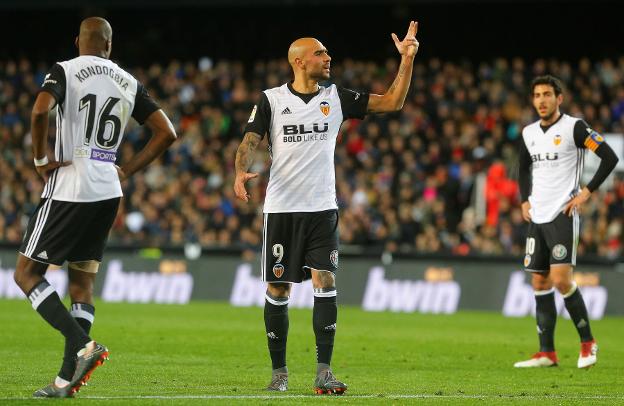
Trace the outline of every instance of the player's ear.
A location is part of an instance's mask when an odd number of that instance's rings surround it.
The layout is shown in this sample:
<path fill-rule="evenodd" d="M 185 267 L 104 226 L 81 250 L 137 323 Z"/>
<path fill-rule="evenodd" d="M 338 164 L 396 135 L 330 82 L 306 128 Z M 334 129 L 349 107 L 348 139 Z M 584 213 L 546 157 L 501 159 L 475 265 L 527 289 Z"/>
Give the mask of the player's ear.
<path fill-rule="evenodd" d="M 75 40 L 75 44 L 76 48 L 80 49 L 79 48 L 79 36 L 76 36 Z"/>
<path fill-rule="evenodd" d="M 106 43 L 106 51 L 107 55 L 111 55 L 110 54 L 112 50 L 112 41 L 110 40 L 109 39 Z"/>

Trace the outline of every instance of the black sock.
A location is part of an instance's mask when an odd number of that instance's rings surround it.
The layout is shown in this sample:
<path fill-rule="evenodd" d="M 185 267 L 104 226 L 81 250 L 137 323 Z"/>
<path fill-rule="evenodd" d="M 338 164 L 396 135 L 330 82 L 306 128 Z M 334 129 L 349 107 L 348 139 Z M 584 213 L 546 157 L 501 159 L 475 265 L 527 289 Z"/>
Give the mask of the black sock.
<path fill-rule="evenodd" d="M 286 366 L 286 349 L 289 324 L 288 311 L 288 298 L 278 298 L 270 296 L 267 291 L 265 303 L 264 312 L 265 325 L 268 342 L 268 346 L 272 362 L 272 369 L 276 370 Z"/>
<path fill-rule="evenodd" d="M 317 359 L 317 363 L 330 365 L 333 351 L 335 332 L 336 332 L 337 308 L 336 292 L 334 288 L 331 292 L 323 292 L 322 296 L 316 296 L 321 294 L 315 291 L 313 314 L 313 327 L 316 339 Z"/>
<path fill-rule="evenodd" d="M 592 341 L 593 337 L 591 332 L 587 310 L 581 293 L 575 283 L 572 289 L 573 293 L 564 299 L 565 306 L 577 330 L 582 342 Z"/>
<path fill-rule="evenodd" d="M 72 303 L 70 314 L 77 322 L 86 334 L 89 335 L 91 327 L 94 320 L 95 309 L 92 305 L 83 303 Z M 75 371 L 76 361 L 76 352 L 71 349 L 69 341 L 65 339 L 65 349 L 63 363 L 58 375 L 61 378 L 70 382 Z"/>
<path fill-rule="evenodd" d="M 540 352 L 550 352 L 555 351 L 554 342 L 554 333 L 556 322 L 557 313 L 555 303 L 554 290 L 544 294 L 535 294 L 536 304 L 536 315 L 540 348 Z"/>
<path fill-rule="evenodd" d="M 85 346 L 91 340 L 76 321 L 70 314 L 64 306 L 57 293 L 51 285 L 44 278 L 42 281 L 33 288 L 27 295 L 33 307 L 51 326 L 60 331 L 69 342 L 69 346 L 73 352 L 77 352 L 81 348 Z"/>

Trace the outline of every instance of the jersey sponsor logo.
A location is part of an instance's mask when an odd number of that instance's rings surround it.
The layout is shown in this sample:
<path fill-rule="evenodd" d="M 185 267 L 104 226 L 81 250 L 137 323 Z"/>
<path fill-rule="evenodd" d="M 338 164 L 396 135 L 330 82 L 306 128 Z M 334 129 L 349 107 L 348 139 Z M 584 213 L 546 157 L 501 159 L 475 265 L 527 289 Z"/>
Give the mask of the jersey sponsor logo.
<path fill-rule="evenodd" d="M 283 265 L 278 263 L 273 266 L 272 271 L 276 278 L 281 278 L 284 273 L 285 269 Z"/>
<path fill-rule="evenodd" d="M 116 152 L 112 151 L 107 151 L 95 149 L 91 149 L 91 155 L 90 159 L 95 160 L 106 162 L 115 162 L 116 158 Z"/>
<path fill-rule="evenodd" d="M 565 246 L 561 244 L 558 244 L 553 247 L 552 251 L 552 255 L 554 259 L 560 260 L 564 259 L 567 255 L 567 250 Z"/>
<path fill-rule="evenodd" d="M 282 115 L 287 114 L 292 114 L 291 110 L 287 107 L 282 111 L 281 115 L 282 113 Z"/>
<path fill-rule="evenodd" d="M 558 153 L 554 152 L 556 153 L 535 154 L 531 155 L 531 158 L 532 162 L 551 161 L 558 160 Z"/>
<path fill-rule="evenodd" d="M 283 125 L 283 133 L 286 135 L 308 134 L 319 133 L 323 133 L 328 131 L 329 127 L 328 123 L 322 123 L 323 127 L 321 129 L 321 124 L 317 123 L 313 123 L 311 127 L 306 129 L 306 124 L 292 125 Z"/>
<path fill-rule="evenodd" d="M 255 117 L 257 110 L 257 105 L 255 105 L 248 120 L 248 123 L 252 123 L 255 119 Z"/>
<path fill-rule="evenodd" d="M 331 262 L 334 267 L 338 268 L 339 260 L 339 254 L 338 250 L 332 250 L 329 257 Z"/>
<path fill-rule="evenodd" d="M 562 140 L 562 136 L 560 135 L 555 135 L 555 136 L 553 140 L 555 146 L 561 145 L 560 144 Z"/>
<path fill-rule="evenodd" d="M 330 104 L 326 101 L 322 101 L 320 104 L 320 111 L 326 116 L 328 116 L 330 112 Z"/>
<path fill-rule="evenodd" d="M 74 158 L 89 158 L 90 156 L 90 148 L 86 147 L 75 147 L 74 152 Z"/>

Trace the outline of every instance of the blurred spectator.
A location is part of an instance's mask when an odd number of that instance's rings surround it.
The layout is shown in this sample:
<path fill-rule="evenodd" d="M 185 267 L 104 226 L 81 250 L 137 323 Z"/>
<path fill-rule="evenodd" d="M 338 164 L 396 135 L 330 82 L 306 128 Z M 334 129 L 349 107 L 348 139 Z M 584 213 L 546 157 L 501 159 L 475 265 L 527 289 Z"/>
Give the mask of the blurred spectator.
<path fill-rule="evenodd" d="M 530 78 L 546 71 L 562 78 L 568 87 L 563 111 L 585 119 L 600 133 L 624 133 L 624 58 L 591 63 L 587 58 L 574 63 L 555 60 L 536 60 L 532 65 L 519 58 L 478 63 L 443 61 L 435 58 L 415 64 L 412 88 L 401 113 L 369 117 L 366 121 L 345 121 L 336 148 L 336 176 L 342 243 L 403 252 L 470 254 L 523 254 L 526 224 L 521 219 L 514 169 L 521 128 L 535 119 L 527 94 Z M 166 66 L 137 67 L 132 73 L 145 84 L 173 120 L 180 138 L 163 157 L 124 184 L 125 196 L 110 237 L 110 244 L 164 245 L 181 246 L 190 241 L 213 247 L 233 246 L 243 249 L 247 259 L 260 249 L 261 241 L 263 196 L 267 181 L 269 156 L 266 148 L 257 155 L 252 171 L 263 174 L 250 184 L 251 201 L 248 205 L 234 199 L 232 191 L 234 159 L 241 132 L 261 89 L 281 85 L 292 77 L 286 60 L 259 61 L 245 68 L 240 62 L 201 58 L 197 64 L 173 60 Z M 43 187 L 33 168 L 30 140 L 30 109 L 48 67 L 23 60 L 0 61 L 0 241 L 18 243 Z M 624 254 L 624 179 L 619 175 L 610 190 L 595 192 L 585 209 L 578 252 L 612 258 Z M 345 87 L 383 93 L 397 68 L 395 59 L 383 64 L 346 59 L 341 65 L 332 66 L 334 80 Z M 117 160 L 125 162 L 148 140 L 144 128 L 130 124 Z M 486 175 L 485 196 L 475 196 L 478 174 Z M 485 213 L 479 213 L 477 201 L 485 202 Z"/>

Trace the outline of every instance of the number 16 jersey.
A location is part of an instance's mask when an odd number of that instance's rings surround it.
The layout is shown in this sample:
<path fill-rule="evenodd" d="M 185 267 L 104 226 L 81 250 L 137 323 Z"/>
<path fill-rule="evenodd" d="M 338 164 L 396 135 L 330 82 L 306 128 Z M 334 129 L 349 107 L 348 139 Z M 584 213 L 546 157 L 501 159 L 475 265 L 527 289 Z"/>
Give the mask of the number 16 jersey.
<path fill-rule="evenodd" d="M 42 194 L 42 198 L 73 202 L 91 202 L 105 200 L 122 196 L 122 192 L 115 164 L 116 154 L 129 118 L 133 117 L 141 124 L 159 107 L 150 97 L 143 86 L 130 74 L 110 60 L 90 55 L 83 55 L 68 61 L 57 63 L 46 76 L 41 90 L 49 93 L 56 99 L 56 135 L 54 155 L 56 160 L 60 162 L 72 161 L 70 165 L 58 168 L 50 176 Z"/>

